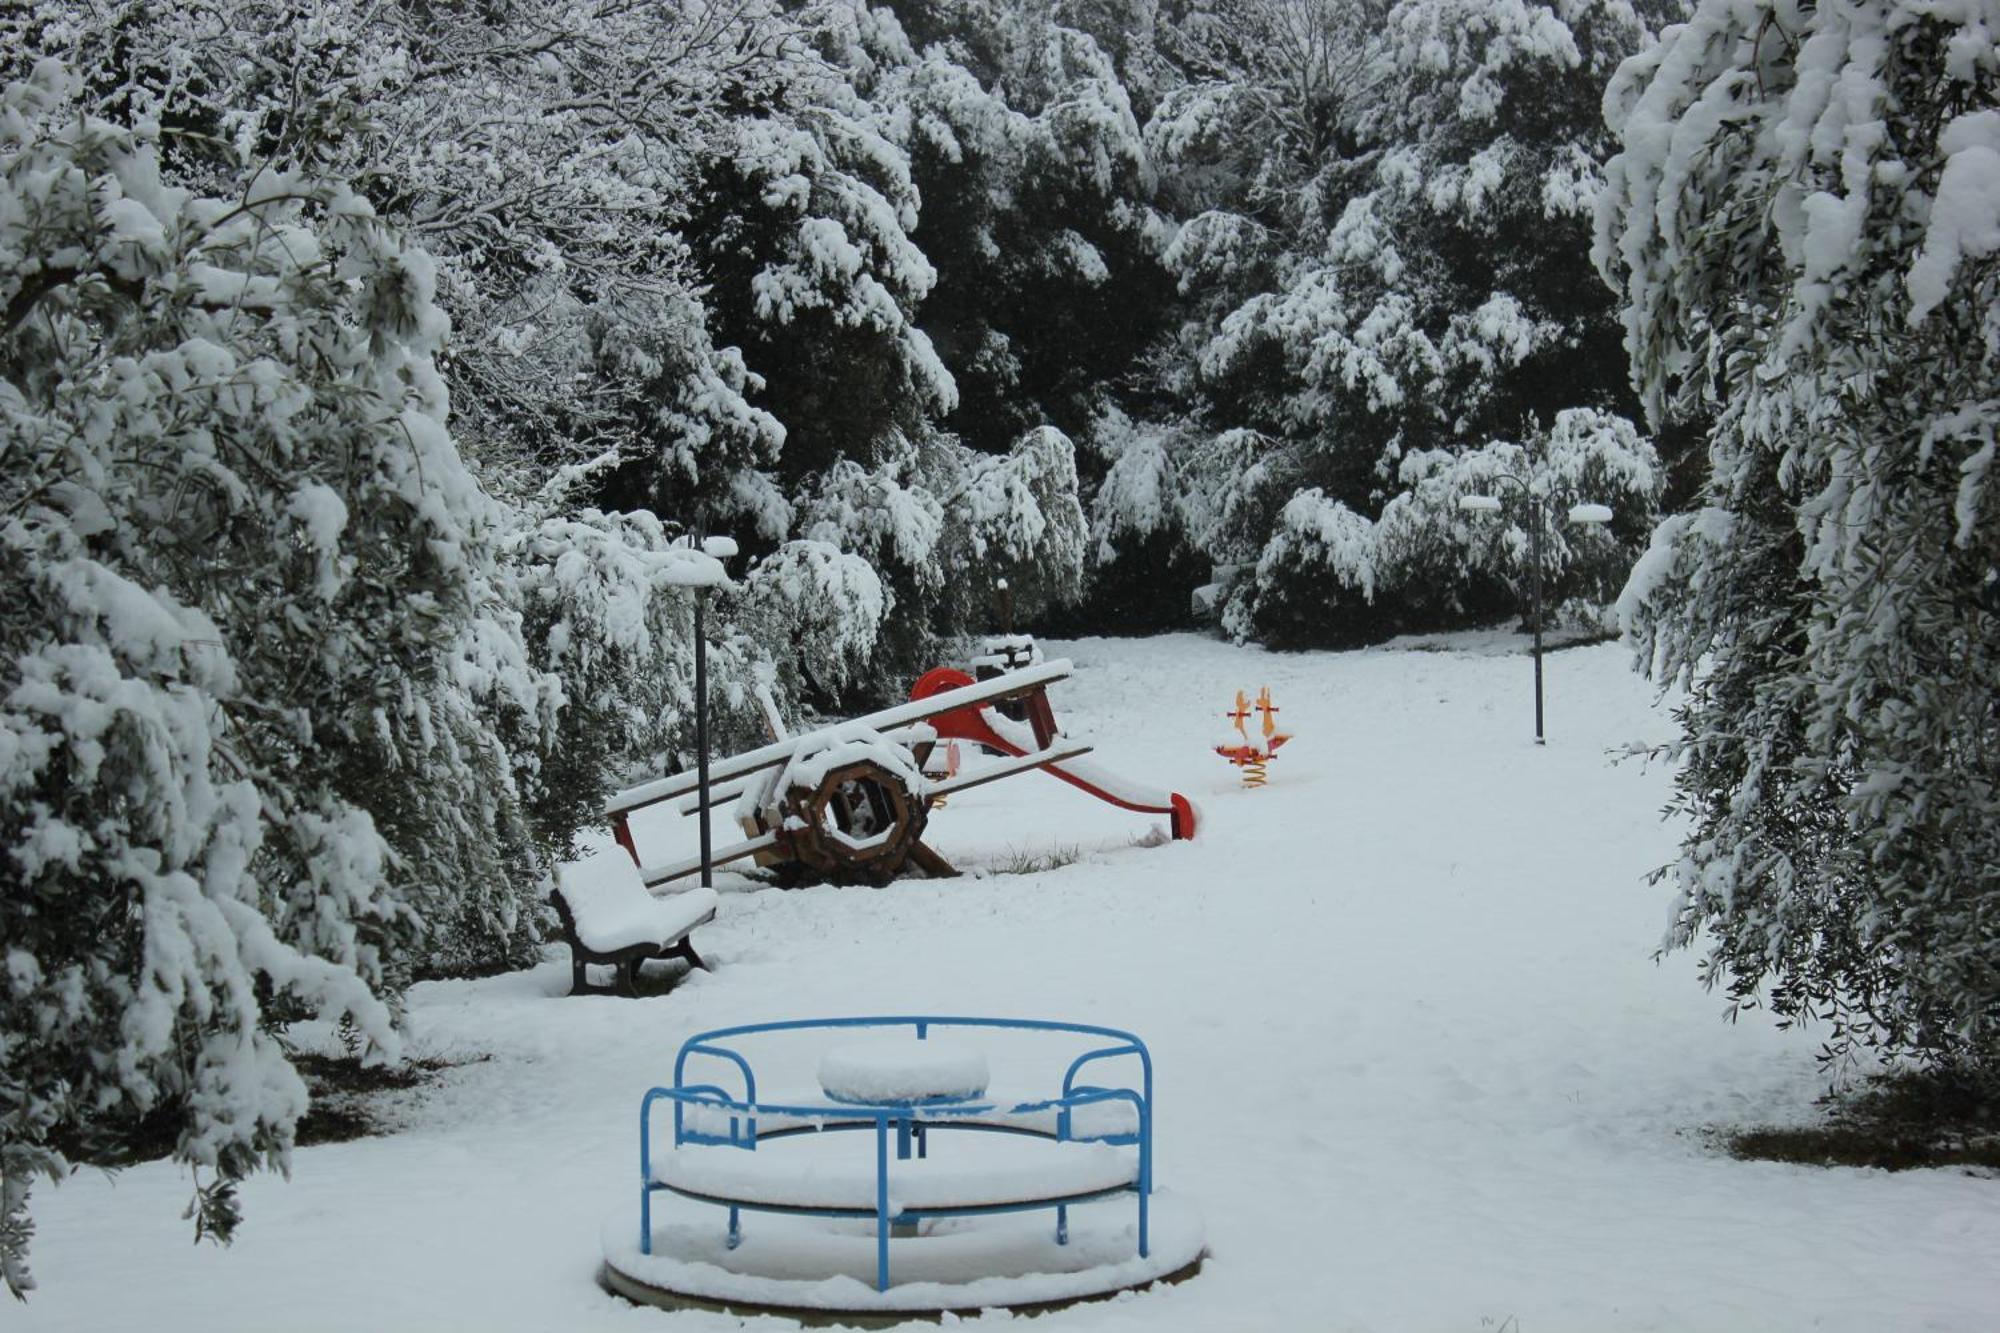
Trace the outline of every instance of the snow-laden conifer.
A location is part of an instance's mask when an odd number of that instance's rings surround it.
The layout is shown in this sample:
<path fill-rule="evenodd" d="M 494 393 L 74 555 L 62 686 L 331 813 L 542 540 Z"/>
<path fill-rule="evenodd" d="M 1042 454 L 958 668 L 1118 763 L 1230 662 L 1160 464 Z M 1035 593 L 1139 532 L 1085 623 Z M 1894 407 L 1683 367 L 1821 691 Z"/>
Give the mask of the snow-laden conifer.
<path fill-rule="evenodd" d="M 528 663 L 495 550 L 508 516 L 470 475 L 445 429 L 446 395 L 433 358 L 447 325 L 432 300 L 433 266 L 346 186 L 297 173 L 247 172 L 223 198 L 164 184 L 154 126 L 132 131 L 80 113 L 75 80 L 48 61 L 0 99 L 0 564 L 10 594 L 0 618 L 0 838 L 9 887 L 0 904 L 6 1004 L 0 1007 L 0 1161 L 6 1176 L 8 1281 L 19 1290 L 27 1180 L 63 1169 L 58 1140 L 94 1157 L 116 1148 L 143 1116 L 172 1127 L 175 1155 L 200 1169 L 199 1225 L 226 1237 L 235 1217 L 231 1184 L 257 1165 L 283 1166 L 306 1095 L 270 1027 L 305 1012 L 351 1021 L 370 1047 L 390 1056 L 398 1044 L 385 994 L 432 950 L 501 950 L 528 937 L 521 905 L 536 883 L 528 831 L 495 718 L 537 729 L 557 702 L 554 683 Z"/>
<path fill-rule="evenodd" d="M 1668 945 L 1702 948 L 1704 977 L 1786 1018 L 1828 1019 L 1834 1053 L 1869 1044 L 1994 1072 L 2000 1063 L 2000 498 L 1991 482 L 2000 412 L 2000 27 L 1991 4 L 1857 0 L 1808 6 L 1752 0 L 1703 0 L 1689 21 L 1622 68 L 1605 101 L 1622 146 L 1597 206 L 1597 263 L 1621 291 L 1634 376 L 1656 420 L 1712 418 L 1700 505 L 1662 524 L 1622 599 L 1645 668 L 1690 692 L 1678 745 L 1680 803 L 1693 825 L 1668 876 L 1680 894 Z"/>

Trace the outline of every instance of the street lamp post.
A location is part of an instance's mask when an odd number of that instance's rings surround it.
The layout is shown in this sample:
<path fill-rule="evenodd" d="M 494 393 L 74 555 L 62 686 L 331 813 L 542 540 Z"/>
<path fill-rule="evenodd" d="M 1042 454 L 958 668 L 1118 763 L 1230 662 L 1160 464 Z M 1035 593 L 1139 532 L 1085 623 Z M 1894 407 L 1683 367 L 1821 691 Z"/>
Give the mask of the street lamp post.
<path fill-rule="evenodd" d="M 700 883 L 703 888 L 712 888 L 712 850 L 709 808 L 710 779 L 705 639 L 705 611 L 709 588 L 704 585 L 696 587 L 693 621 L 695 653 L 696 728 L 698 796 L 697 821 L 700 856 Z"/>
<path fill-rule="evenodd" d="M 1527 503 L 1530 528 L 1530 613 L 1533 644 L 1535 719 L 1535 743 L 1545 745 L 1544 731 L 1542 538 L 1545 518 L 1545 499 L 1529 481 L 1510 473 L 1497 473 L 1495 479 L 1515 488 Z M 1594 504 L 1575 504 L 1568 513 L 1572 523 L 1596 525 L 1609 521 L 1613 514 L 1608 507 Z M 1503 506 L 1498 496 L 1465 495 L 1458 502 L 1460 510 L 1470 512 L 1498 512 Z"/>
<path fill-rule="evenodd" d="M 737 544 L 729 537 L 711 536 L 685 548 L 667 568 L 663 580 L 670 586 L 690 588 L 694 595 L 693 617 L 698 809 L 697 820 L 699 833 L 702 886 L 712 888 L 712 849 L 708 815 L 710 803 L 709 742 L 705 624 L 707 600 L 711 590 L 728 582 L 723 562 L 737 555 Z"/>

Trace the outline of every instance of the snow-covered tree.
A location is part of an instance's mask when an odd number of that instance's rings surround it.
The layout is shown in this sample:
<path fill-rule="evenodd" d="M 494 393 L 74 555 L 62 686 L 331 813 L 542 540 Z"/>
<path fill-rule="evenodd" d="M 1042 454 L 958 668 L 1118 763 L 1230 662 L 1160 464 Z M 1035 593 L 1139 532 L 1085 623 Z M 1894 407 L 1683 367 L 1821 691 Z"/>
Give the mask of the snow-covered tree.
<path fill-rule="evenodd" d="M 1451 623 L 1469 614 L 1516 609 L 1528 620 L 1538 551 L 1544 615 L 1572 629 L 1604 629 L 1610 607 L 1655 523 L 1663 478 L 1651 443 L 1626 419 L 1594 409 L 1569 409 L 1525 444 L 1497 440 L 1468 451 L 1426 450 L 1402 460 L 1399 490 L 1373 522 L 1315 488 L 1298 492 L 1284 505 L 1243 596 L 1231 604 L 1227 629 L 1278 643 L 1327 640 L 1327 625 L 1337 626 L 1337 641 L 1357 642 Z M 1578 504 L 1609 507 L 1613 519 L 1606 525 L 1569 523 L 1567 515 Z M 1458 504 L 1466 496 L 1489 496 L 1503 501 L 1499 514 L 1466 514 Z"/>
<path fill-rule="evenodd" d="M 769 455 L 782 435 L 775 422 L 744 402 L 752 383 L 737 354 L 709 336 L 698 265 L 682 230 L 700 180 L 697 165 L 734 132 L 732 108 L 768 99 L 812 63 L 803 36 L 811 21 L 765 1 L 510 0 L 504 6 L 455 0 L 418 6 L 331 0 L 287 7 L 237 0 L 198 5 L 95 4 L 87 0 L 46 0 L 0 17 L 8 58 L 57 53 L 85 78 L 89 103 L 104 113 L 175 128 L 163 151 L 172 176 L 206 189 L 248 160 L 339 175 L 438 259 L 438 299 L 456 330 L 444 371 L 455 398 L 455 434 L 487 465 L 532 459 L 538 471 L 615 450 L 684 481 L 690 449 L 705 454 L 715 479 Z"/>
<path fill-rule="evenodd" d="M 1692 822 L 1678 860 L 1662 872 L 1680 891 L 1668 946 L 1702 948 L 1704 978 L 1789 1020 L 1827 1020 L 1832 1055 L 1872 1045 L 2000 1077 L 2000 563 L 2000 489 L 1992 484 L 2000 401 L 2000 26 L 1991 5 L 1869 0 L 1811 6 L 1753 0 L 1703 0 L 1688 23 L 1624 65 L 1605 102 L 1622 144 L 1597 207 L 1597 263 L 1622 293 L 1634 376 L 1656 420 L 1713 414 L 1700 506 L 1661 525 L 1622 600 L 1646 670 L 1689 691 L 1676 757 L 1679 804 Z"/>
<path fill-rule="evenodd" d="M 669 573 L 692 554 L 652 513 L 613 514 L 552 506 L 540 512 L 520 512 L 506 530 L 501 551 L 508 603 L 519 611 L 530 663 L 554 680 L 561 692 L 553 726 L 502 729 L 538 844 L 551 855 L 569 855 L 577 832 L 600 823 L 604 801 L 635 770 L 685 766 L 693 761 L 694 657 L 692 592 L 673 584 Z M 774 657 L 790 666 L 778 636 L 853 614 L 849 638 L 868 645 L 874 631 L 865 606 L 827 596 L 785 604 L 789 616 L 762 616 L 747 624 L 718 613 L 709 619 L 716 630 L 709 654 L 711 724 L 717 746 L 751 741 L 762 732 L 752 690 L 757 682 L 775 676 Z M 487 967 L 498 959 L 489 956 L 465 959 L 470 966 Z M 795 704 L 795 693 L 779 688 L 780 702 Z M 801 655 L 820 651 L 817 642 L 800 644 Z"/>
<path fill-rule="evenodd" d="M 827 542 L 795 539 L 760 560 L 745 580 L 731 621 L 739 632 L 760 645 L 772 664 L 771 679 L 793 701 L 837 699 L 852 695 L 864 684 L 894 602 L 872 564 Z"/>
<path fill-rule="evenodd" d="M 1368 145 L 1365 170 L 1315 176 L 1310 200 L 1331 222 L 1306 217 L 1315 248 L 1286 267 L 1276 287 L 1229 313 L 1202 354 L 1203 377 L 1239 399 L 1258 425 L 1294 440 L 1315 460 L 1313 470 L 1352 489 L 1393 473 L 1405 451 L 1481 440 L 1512 428 L 1528 413 L 1610 404 L 1621 388 L 1618 367 L 1596 351 L 1611 325 L 1608 303 L 1588 280 L 1587 223 L 1601 133 L 1595 112 L 1599 87 L 1644 35 L 1637 16 L 1622 4 L 1493 5 L 1455 0 L 1402 0 L 1389 11 L 1351 107 L 1348 133 Z M 1283 368 L 1280 379 L 1264 378 L 1271 363 Z"/>
<path fill-rule="evenodd" d="M 755 401 L 785 426 L 778 474 L 795 484 L 844 459 L 871 466 L 895 456 L 905 440 L 919 437 L 956 404 L 956 386 L 915 316 L 936 281 L 936 271 L 914 240 L 919 202 L 907 161 L 836 64 L 799 79 L 754 114 L 737 117 L 724 129 L 702 169 L 702 203 L 686 223 L 707 292 L 710 326 L 740 347 L 763 386 Z"/>
<path fill-rule="evenodd" d="M 1172 409 L 1150 433 L 1177 442 L 1172 458 L 1189 511 L 1229 512 L 1231 523 L 1188 527 L 1220 542 L 1196 549 L 1219 563 L 1258 562 L 1259 580 L 1241 585 L 1227 623 L 1248 636 L 1351 641 L 1460 603 L 1489 610 L 1456 589 L 1401 607 L 1422 584 L 1374 581 L 1374 603 L 1324 562 L 1345 543 L 1321 541 L 1354 520 L 1377 523 L 1403 487 L 1405 457 L 1483 449 L 1579 408 L 1632 414 L 1609 300 L 1591 279 L 1587 246 L 1589 210 L 1608 139 L 1598 111 L 1599 91 L 1620 59 L 1649 40 L 1642 14 L 1620 0 L 1495 5 L 1464 0 L 1255 0 L 1236 7 L 1195 4 L 1175 50 L 1189 81 L 1163 96 L 1145 132 L 1166 201 L 1184 216 L 1162 254 L 1184 297 L 1185 324 L 1155 352 L 1160 390 Z M 1345 595 L 1316 595 L 1322 577 Z"/>
<path fill-rule="evenodd" d="M 1102 475 L 1091 496 L 1089 508 L 1088 595 L 1076 618 L 1091 630 L 1161 629 L 1184 623 L 1188 604 L 1181 592 L 1204 581 L 1210 567 L 1193 553 L 1204 548 L 1189 532 L 1194 521 L 1181 473 L 1191 449 L 1173 429 L 1154 423 L 1136 423 L 1114 404 L 1104 407 L 1090 433 L 1092 450 L 1103 460 Z"/>
<path fill-rule="evenodd" d="M 509 516 L 476 483 L 447 434 L 432 265 L 346 186 L 299 173 L 250 171 L 218 198 L 163 182 L 156 125 L 133 132 L 82 113 L 77 82 L 48 61 L 0 97 L 0 568 L 10 592 L 0 613 L 0 843 L 9 887 L 0 900 L 6 1002 L 0 1013 L 0 1173 L 5 1175 L 6 1281 L 20 1291 L 28 1180 L 63 1170 L 57 1140 L 101 1156 L 145 1117 L 173 1129 L 176 1155 L 210 1177 L 197 1199 L 201 1227 L 226 1236 L 235 1219 L 232 1183 L 257 1165 L 283 1166 L 307 1095 L 268 1027 L 299 1012 L 348 1019 L 384 1054 L 398 1043 L 384 996 L 433 952 L 500 954 L 529 937 L 522 910 L 539 876 L 503 730 L 541 728 L 560 699 L 555 682 L 528 663 L 496 550 Z"/>
<path fill-rule="evenodd" d="M 1008 582 L 1017 610 L 1026 617 L 1073 602 L 1081 592 L 1088 531 L 1079 498 L 1075 451 L 1070 439 L 1050 425 L 1027 432 L 1004 456 L 961 452 L 955 460 L 959 470 L 945 502 L 947 540 L 953 543 L 959 605 L 970 611 L 987 601 L 1001 579 Z M 979 629 L 982 618 L 975 611 L 956 628 Z"/>
<path fill-rule="evenodd" d="M 1006 455 L 983 454 L 940 434 L 871 471 L 847 460 L 829 470 L 800 512 L 799 530 L 808 540 L 860 554 L 884 574 L 891 603 L 914 607 L 919 614 L 896 616 L 878 638 L 878 673 L 887 667 L 888 689 L 873 681 L 877 695 L 902 689 L 914 674 L 931 665 L 939 636 L 957 636 L 991 628 L 992 594 L 1000 578 L 1016 590 L 1016 607 L 1025 618 L 1073 602 L 1081 590 L 1089 529 L 1077 496 L 1075 449 L 1067 437 L 1050 426 L 1026 434 Z"/>

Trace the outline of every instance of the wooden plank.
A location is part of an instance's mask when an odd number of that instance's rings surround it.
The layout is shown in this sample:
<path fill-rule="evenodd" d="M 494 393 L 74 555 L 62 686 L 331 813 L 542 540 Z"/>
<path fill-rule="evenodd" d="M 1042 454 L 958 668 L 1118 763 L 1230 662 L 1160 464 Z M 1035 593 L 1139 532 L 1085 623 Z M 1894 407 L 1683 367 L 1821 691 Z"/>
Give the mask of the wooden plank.
<path fill-rule="evenodd" d="M 710 785 L 737 778 L 788 762 L 795 752 L 835 742 L 841 727 L 859 725 L 882 733 L 961 708 L 982 706 L 1038 691 L 1073 674 L 1072 662 L 1061 659 L 951 690 L 801 734 L 711 764 Z M 698 781 L 695 771 L 688 771 L 644 783 L 619 793 L 605 807 L 606 816 L 614 817 L 695 791 Z"/>
<path fill-rule="evenodd" d="M 909 848 L 909 861 L 914 864 L 929 878 L 936 879 L 957 877 L 958 871 L 938 853 L 919 839 Z"/>
<path fill-rule="evenodd" d="M 702 859 L 697 855 L 680 861 L 640 869 L 641 878 L 649 888 L 700 871 Z M 711 852 L 711 865 L 719 865 L 753 855 L 774 845 L 778 834 L 772 832 Z"/>
<path fill-rule="evenodd" d="M 736 800 L 758 777 L 759 771 L 724 782 L 716 782 L 711 774 L 709 807 L 712 811 Z M 934 739 L 934 733 L 925 728 L 920 732 L 921 723 L 883 733 L 884 739 L 910 746 L 921 745 Z M 678 814 L 685 816 L 694 814 L 700 803 L 699 791 L 691 791 L 676 801 L 675 809 Z"/>
<path fill-rule="evenodd" d="M 720 783 L 711 780 L 709 796 L 709 809 L 714 810 L 732 803 L 758 778 L 758 774 L 754 773 Z M 684 816 L 694 814 L 700 803 L 700 795 L 697 790 L 676 801 L 675 811 Z"/>
<path fill-rule="evenodd" d="M 1089 745 L 1071 744 L 1037 751 L 964 773 L 929 787 L 926 792 L 934 799 L 947 796 L 1019 773 L 1090 754 L 1095 747 Z"/>

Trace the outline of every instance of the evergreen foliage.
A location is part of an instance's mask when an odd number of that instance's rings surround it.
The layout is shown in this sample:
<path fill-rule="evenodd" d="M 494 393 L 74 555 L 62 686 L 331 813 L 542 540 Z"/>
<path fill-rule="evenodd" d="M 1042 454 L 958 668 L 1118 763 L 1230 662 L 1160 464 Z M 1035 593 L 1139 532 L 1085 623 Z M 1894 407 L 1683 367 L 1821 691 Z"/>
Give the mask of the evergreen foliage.
<path fill-rule="evenodd" d="M 248 175 L 228 199 L 163 184 L 153 139 L 80 114 L 75 81 L 50 61 L 0 99 L 0 259 L 6 315 L 0 352 L 0 569 L 12 593 L 0 618 L 0 829 L 9 876 L 0 911 L 7 1003 L 0 1010 L 0 1155 L 11 1234 L 1 1259 L 10 1288 L 23 1291 L 27 1182 L 63 1170 L 59 1138 L 89 1154 L 115 1144 L 142 1118 L 168 1109 L 176 1124 L 175 1155 L 211 1174 L 196 1203 L 201 1227 L 226 1238 L 236 1219 L 230 1184 L 257 1164 L 283 1165 L 307 1093 L 267 1025 L 275 1012 L 349 1019 L 385 1055 L 398 1047 L 386 993 L 409 963 L 403 940 L 451 921 L 466 940 L 505 949 L 526 884 L 525 829 L 507 761 L 481 718 L 504 710 L 535 724 L 550 702 L 496 586 L 495 513 L 444 432 L 444 391 L 432 358 L 445 323 L 431 301 L 432 268 L 345 186 L 278 172 Z"/>
<path fill-rule="evenodd" d="M 1704 976 L 1742 1006 L 1764 1004 L 1785 1020 L 1824 1019 L 1830 1057 L 1871 1046 L 2000 1079 L 2000 531 L 2000 496 L 1991 482 L 2000 404 L 2000 61 L 1989 6 L 1884 1 L 1803 7 L 1750 0 L 1703 0 L 1692 20 L 1622 68 L 1605 101 L 1623 146 L 1598 207 L 1597 260 L 1621 289 L 1634 372 L 1654 419 L 1713 415 L 1700 507 L 1662 523 L 1623 598 L 1647 670 L 1689 691 L 1677 744 L 1679 804 L 1692 823 L 1679 860 L 1663 872 L 1680 890 L 1669 946 L 1702 949 Z"/>
<path fill-rule="evenodd" d="M 1650 40 L 1643 16 L 1626 3 L 1494 4 L 1441 0 L 1254 0 L 1241 6 L 1196 7 L 1176 50 L 1187 80 L 1164 97 L 1145 133 L 1179 222 L 1162 254 L 1183 296 L 1183 324 L 1156 352 L 1165 399 L 1147 407 L 1141 456 L 1168 458 L 1181 505 L 1199 518 L 1178 525 L 1199 553 L 1218 563 L 1255 563 L 1223 614 L 1235 635 L 1287 643 L 1362 643 L 1403 626 L 1493 609 L 1478 579 L 1430 593 L 1428 581 L 1364 569 L 1357 537 L 1418 484 L 1407 459 L 1489 449 L 1575 408 L 1633 416 L 1610 297 L 1592 278 L 1586 256 L 1590 208 L 1608 139 L 1596 112 L 1601 87 L 1620 59 Z M 1642 506 L 1624 515 L 1625 560 L 1648 528 L 1661 487 L 1650 483 L 1616 497 Z M 1630 443 L 1620 470 L 1658 466 L 1652 446 L 1627 427 L 1600 437 Z M 1100 528 L 1131 527 L 1131 492 L 1100 493 Z"/>

